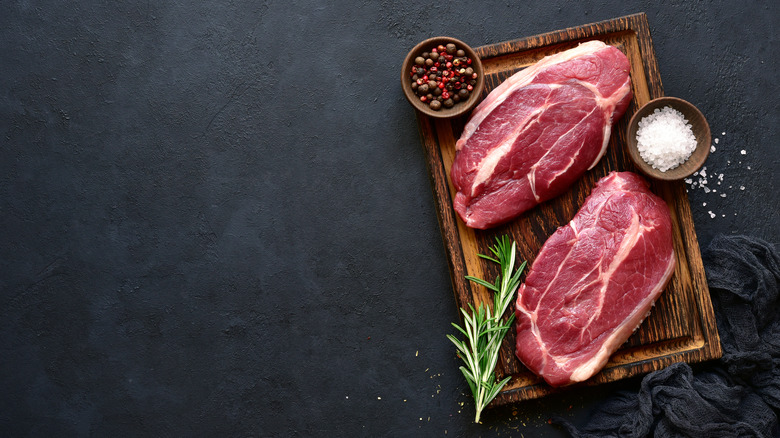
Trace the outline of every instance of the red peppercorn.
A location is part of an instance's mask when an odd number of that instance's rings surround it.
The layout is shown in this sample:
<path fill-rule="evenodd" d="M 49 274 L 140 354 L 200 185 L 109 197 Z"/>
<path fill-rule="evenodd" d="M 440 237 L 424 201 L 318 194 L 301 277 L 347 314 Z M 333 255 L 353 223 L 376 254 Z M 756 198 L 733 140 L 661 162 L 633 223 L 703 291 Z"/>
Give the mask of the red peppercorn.
<path fill-rule="evenodd" d="M 421 78 L 417 79 L 416 83 L 419 85 L 421 85 L 425 82 L 427 82 L 427 78 Z"/>
<path fill-rule="evenodd" d="M 442 96 L 443 99 L 449 99 L 450 95 L 451 94 L 447 91 L 443 91 L 441 96 Z"/>
<path fill-rule="evenodd" d="M 474 90 L 473 89 L 473 86 L 471 85 L 467 85 L 467 89 L 470 91 Z"/>
<path fill-rule="evenodd" d="M 446 85 L 442 82 L 438 84 L 438 88 L 443 89 L 445 86 Z"/>
<path fill-rule="evenodd" d="M 476 72 L 472 74 L 472 79 L 477 79 L 478 75 Z"/>
<path fill-rule="evenodd" d="M 426 102 L 427 99 L 426 96 L 421 96 L 420 99 L 422 102 Z"/>
<path fill-rule="evenodd" d="M 448 68 L 451 68 L 453 64 L 451 64 L 453 63 L 448 61 L 446 64 L 447 69 Z"/>
<path fill-rule="evenodd" d="M 434 67 L 431 67 L 430 71 L 433 72 L 437 72 L 438 70 L 437 66 L 432 66 Z"/>
<path fill-rule="evenodd" d="M 468 65 L 472 64 L 472 61 L 469 57 L 467 60 L 467 64 L 470 64 Z"/>

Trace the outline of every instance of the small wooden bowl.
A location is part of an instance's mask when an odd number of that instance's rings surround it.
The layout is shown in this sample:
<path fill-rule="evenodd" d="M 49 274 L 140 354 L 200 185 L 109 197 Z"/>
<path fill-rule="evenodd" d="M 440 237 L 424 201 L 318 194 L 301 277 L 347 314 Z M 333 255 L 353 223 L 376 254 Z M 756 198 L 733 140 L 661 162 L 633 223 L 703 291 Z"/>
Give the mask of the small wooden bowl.
<path fill-rule="evenodd" d="M 627 134 L 627 145 L 629 156 L 638 169 L 648 176 L 661 180 L 678 180 L 689 176 L 700 168 L 704 163 L 709 155 L 711 144 L 711 134 L 709 126 L 703 114 L 692 104 L 682 99 L 671 97 L 662 97 L 650 101 L 641 107 L 632 117 L 629 123 Z M 638 128 L 639 121 L 652 113 L 657 109 L 661 109 L 668 106 L 678 111 L 680 111 L 691 126 L 693 133 L 697 141 L 697 145 L 689 158 L 677 167 L 663 172 L 654 168 L 641 157 L 637 147 L 637 140 L 636 135 Z"/>
<path fill-rule="evenodd" d="M 484 69 L 479 57 L 473 49 L 462 41 L 454 38 L 441 36 L 427 39 L 416 45 L 407 55 L 403 63 L 401 74 L 401 83 L 404 94 L 411 104 L 421 113 L 434 118 L 453 118 L 464 114 L 473 109 L 480 100 L 485 86 Z M 457 102 L 451 109 L 443 107 L 438 110 L 434 110 L 429 107 L 428 103 L 422 102 L 412 89 L 410 71 L 416 57 L 436 46 L 449 44 L 454 43 L 458 49 L 462 49 L 472 61 L 471 67 L 478 75 L 477 82 L 466 101 Z"/>

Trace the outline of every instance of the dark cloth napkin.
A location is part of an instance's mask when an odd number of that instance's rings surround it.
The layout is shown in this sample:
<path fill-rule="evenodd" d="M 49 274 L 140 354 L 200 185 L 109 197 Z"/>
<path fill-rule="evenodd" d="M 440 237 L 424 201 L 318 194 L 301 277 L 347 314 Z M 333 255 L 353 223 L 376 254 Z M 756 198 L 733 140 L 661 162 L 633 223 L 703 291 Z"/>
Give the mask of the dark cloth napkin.
<path fill-rule="evenodd" d="M 780 408 L 780 258 L 773 245 L 759 239 L 743 236 L 717 236 L 703 254 L 705 268 L 724 354 L 721 359 L 704 364 L 696 373 L 687 363 L 679 363 L 648 375 L 643 379 L 638 393 L 618 392 L 594 411 L 586 426 L 579 429 L 564 419 L 556 419 L 557 423 L 576 438 L 609 437 L 779 437 L 778 415 Z"/>

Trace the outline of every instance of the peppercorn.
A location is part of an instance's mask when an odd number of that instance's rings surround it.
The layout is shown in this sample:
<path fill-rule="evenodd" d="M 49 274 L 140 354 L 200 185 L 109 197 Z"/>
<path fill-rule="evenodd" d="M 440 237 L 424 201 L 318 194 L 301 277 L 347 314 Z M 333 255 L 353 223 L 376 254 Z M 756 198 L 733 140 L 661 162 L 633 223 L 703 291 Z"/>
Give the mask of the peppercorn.
<path fill-rule="evenodd" d="M 422 102 L 426 102 L 432 109 L 437 110 L 442 106 L 450 108 L 460 101 L 465 101 L 470 96 L 469 92 L 476 83 L 477 75 L 471 67 L 465 68 L 472 63 L 463 49 L 458 49 L 456 45 L 452 43 L 431 48 L 430 52 L 424 52 L 419 56 L 415 57 L 414 64 L 411 68 L 409 74 L 412 89 Z"/>

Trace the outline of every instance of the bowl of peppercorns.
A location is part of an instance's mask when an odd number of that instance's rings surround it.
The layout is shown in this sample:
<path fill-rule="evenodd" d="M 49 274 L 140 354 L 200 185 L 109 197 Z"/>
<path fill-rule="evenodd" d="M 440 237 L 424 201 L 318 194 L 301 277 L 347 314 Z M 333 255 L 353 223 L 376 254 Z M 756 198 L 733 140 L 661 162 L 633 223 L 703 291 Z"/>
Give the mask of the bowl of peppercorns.
<path fill-rule="evenodd" d="M 483 67 L 479 57 L 473 49 L 460 40 L 449 37 L 434 37 L 417 44 L 407 55 L 403 64 L 401 76 L 402 88 L 407 99 L 417 110 L 426 115 L 437 118 L 450 118 L 462 115 L 471 110 L 481 99 L 485 84 Z"/>

